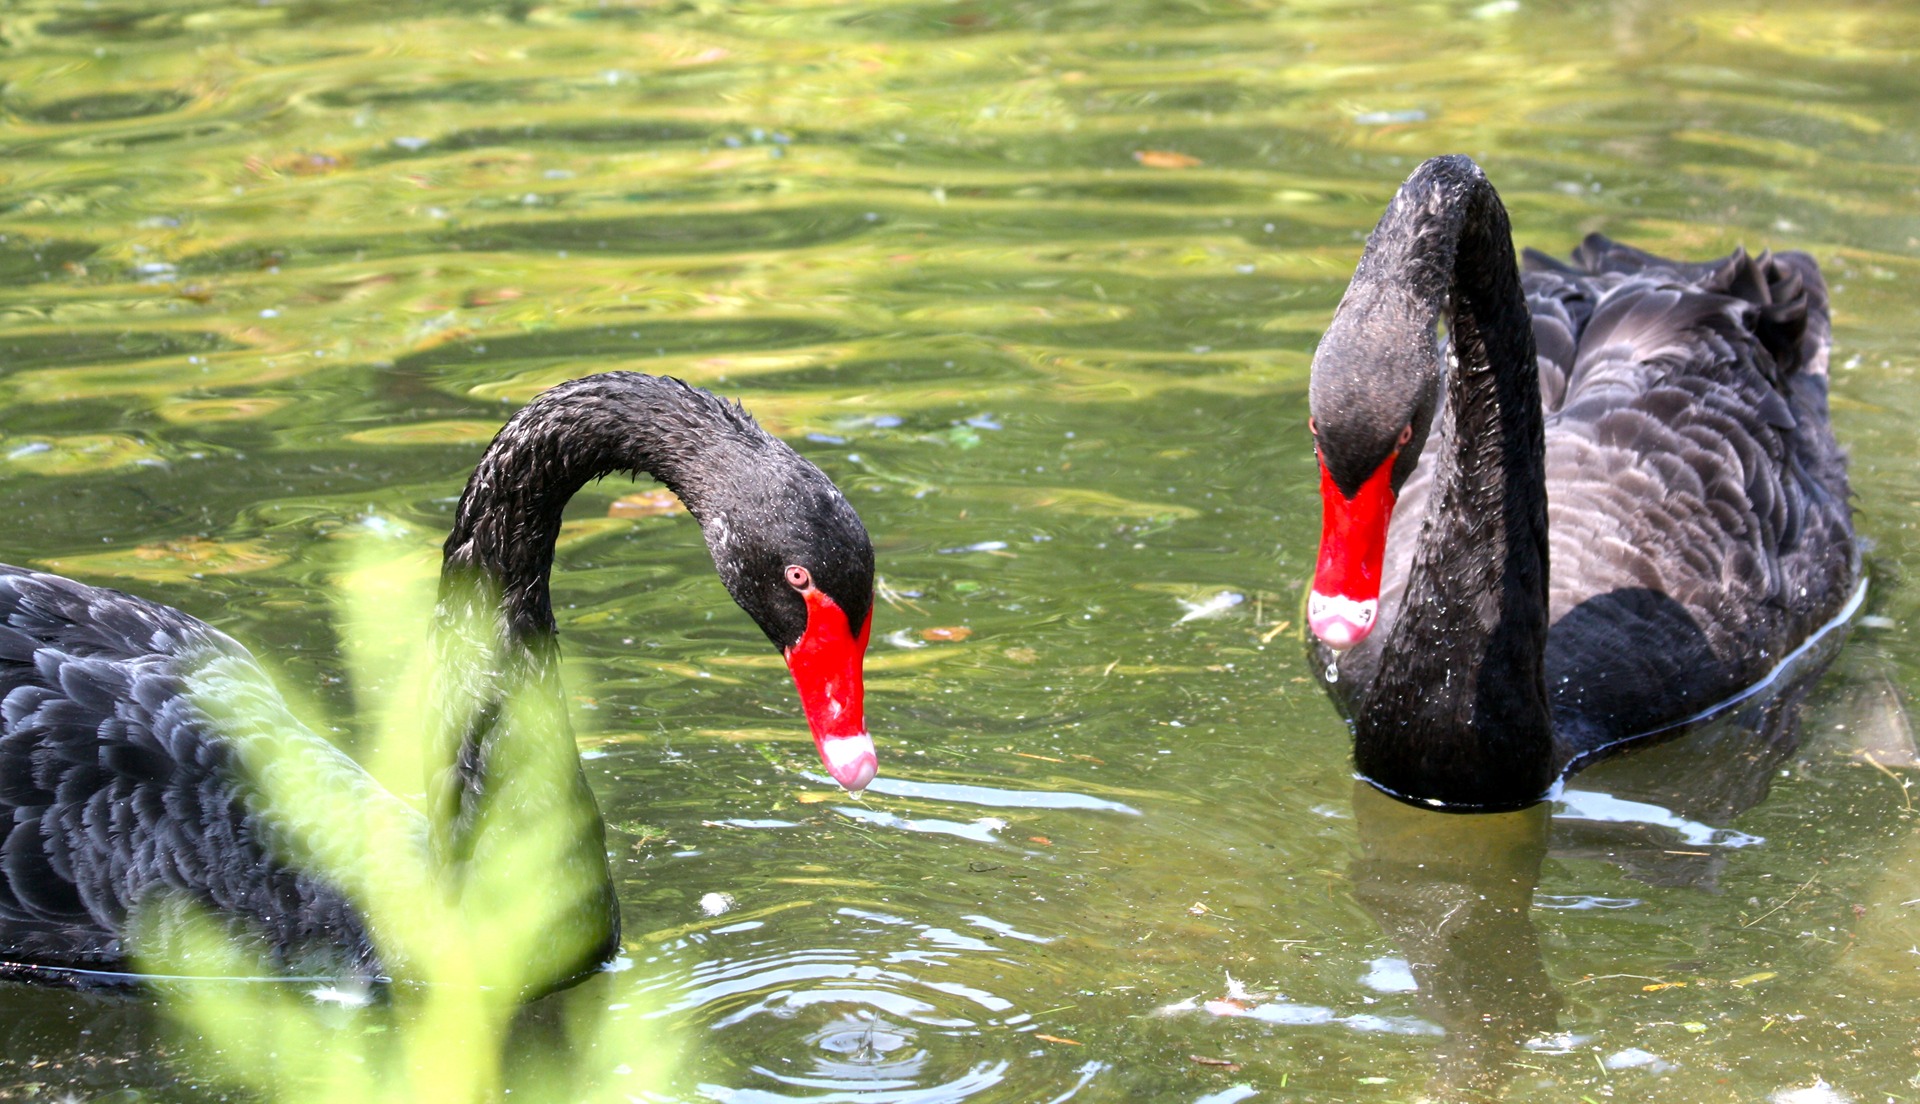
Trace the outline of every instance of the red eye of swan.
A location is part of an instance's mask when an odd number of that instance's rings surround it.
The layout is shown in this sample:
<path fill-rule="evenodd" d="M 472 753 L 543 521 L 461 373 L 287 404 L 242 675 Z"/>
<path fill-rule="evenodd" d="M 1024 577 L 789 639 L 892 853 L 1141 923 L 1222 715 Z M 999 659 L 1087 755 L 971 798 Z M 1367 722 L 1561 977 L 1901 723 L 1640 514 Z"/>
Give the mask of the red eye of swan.
<path fill-rule="evenodd" d="M 796 590 L 804 592 L 810 588 L 812 584 L 810 573 L 805 567 L 798 565 L 789 565 L 785 570 L 785 578 L 788 584 Z"/>

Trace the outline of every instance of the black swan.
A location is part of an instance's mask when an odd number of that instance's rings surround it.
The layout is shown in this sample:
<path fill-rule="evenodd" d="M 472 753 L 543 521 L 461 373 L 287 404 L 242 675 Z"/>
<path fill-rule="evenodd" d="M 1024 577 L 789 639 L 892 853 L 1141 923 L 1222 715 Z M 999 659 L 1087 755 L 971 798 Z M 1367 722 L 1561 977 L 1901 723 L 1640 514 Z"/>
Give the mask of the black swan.
<path fill-rule="evenodd" d="M 1859 579 L 1845 462 L 1827 419 L 1828 305 L 1813 259 L 1797 252 L 1678 264 L 1591 235 L 1565 265 L 1529 251 L 1524 276 L 1515 262 L 1506 212 L 1489 181 L 1468 157 L 1429 159 L 1405 181 L 1372 234 L 1311 366 L 1309 402 L 1323 497 L 1323 538 L 1307 606 L 1315 660 L 1352 725 L 1358 774 L 1392 796 L 1446 808 L 1515 808 L 1540 799 L 1559 778 L 1624 742 L 1681 724 L 1752 687 L 1850 605 Z"/>
<path fill-rule="evenodd" d="M 873 778 L 877 761 L 864 723 L 862 669 L 873 601 L 873 554 L 866 530 L 832 482 L 737 406 L 677 380 L 615 371 L 555 385 L 501 428 L 466 484 L 445 549 L 432 637 L 435 654 L 470 657 L 436 665 L 429 707 L 444 722 L 427 752 L 426 811 L 406 805 L 330 744 L 295 721 L 247 650 L 227 636 L 182 612 L 125 594 L 19 568 L 0 567 L 0 976 L 77 982 L 129 968 L 129 919 L 154 902 L 188 901 L 247 931 L 270 963 L 290 970 L 377 977 L 402 965 L 384 961 L 348 894 L 292 857 L 337 852 L 352 825 L 293 822 L 263 801 L 255 765 L 291 762 L 344 797 L 336 809 L 393 811 L 447 870 L 472 855 L 483 805 L 506 803 L 495 823 L 568 812 L 556 862 L 579 876 L 566 937 L 554 936 L 532 974 L 551 985 L 593 969 L 617 948 L 619 922 L 601 823 L 564 719 L 549 575 L 564 504 L 587 482 L 615 472 L 649 473 L 676 492 L 699 523 L 725 588 L 785 655 L 821 756 L 835 780 L 857 792 Z M 561 795 L 516 793 L 513 766 L 533 754 L 559 766 Z M 528 725 L 502 704 L 521 690 L 552 705 L 553 724 Z M 207 702 L 244 702 L 238 723 L 211 715 Z M 471 653 L 449 644 L 457 634 L 483 638 Z"/>

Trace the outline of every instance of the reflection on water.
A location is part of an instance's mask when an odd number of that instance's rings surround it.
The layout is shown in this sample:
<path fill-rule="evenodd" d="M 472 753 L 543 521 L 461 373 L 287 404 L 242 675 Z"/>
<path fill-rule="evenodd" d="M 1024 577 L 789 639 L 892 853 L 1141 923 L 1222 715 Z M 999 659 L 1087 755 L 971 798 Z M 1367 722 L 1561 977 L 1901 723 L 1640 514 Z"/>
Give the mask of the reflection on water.
<path fill-rule="evenodd" d="M 1545 805 L 1510 813 L 1451 815 L 1413 808 L 1356 782 L 1353 804 L 1363 852 L 1348 871 L 1357 897 L 1400 951 L 1421 1002 L 1444 1036 L 1435 1057 L 1436 1075 L 1430 1088 L 1443 1100 L 1461 1089 L 1489 1093 L 1507 1080 L 1517 1051 L 1529 1040 L 1555 1032 L 1563 999 L 1549 977 L 1531 912 L 1547 847 L 1549 813 Z"/>
<path fill-rule="evenodd" d="M 1639 824 L 1673 831 L 1680 843 L 1693 846 L 1739 848 L 1765 843 L 1763 838 L 1728 828 L 1717 828 L 1681 817 L 1668 810 L 1646 802 L 1626 800 L 1609 794 L 1581 789 L 1564 789 L 1553 803 L 1560 817 L 1596 823 Z"/>
<path fill-rule="evenodd" d="M 1533 910 L 1634 910 L 1647 906 L 1644 899 L 1539 894 L 1543 864 L 1548 856 L 1600 855 L 1638 881 L 1714 891 L 1728 852 L 1765 844 L 1762 837 L 1686 819 L 1653 800 L 1630 800 L 1597 791 L 1566 788 L 1555 802 L 1512 813 L 1448 814 L 1413 807 L 1356 781 L 1352 800 L 1362 851 L 1348 871 L 1356 895 L 1402 954 L 1398 959 L 1376 960 L 1362 983 L 1383 992 L 1416 992 L 1445 1037 L 1434 1054 L 1435 1073 L 1427 1088 L 1436 1099 L 1497 1095 L 1532 1053 L 1566 1046 L 1559 1019 L 1567 1000 L 1548 968 Z M 1805 697 L 1837 651 L 1843 633 L 1836 633 L 1765 696 L 1749 698 L 1725 715 L 1668 745 L 1669 756 L 1693 757 L 1695 770 L 1643 775 L 1644 794 L 1683 808 L 1700 807 L 1702 793 L 1766 795 L 1766 778 L 1798 745 Z M 1605 1057 L 1603 1068 L 1668 1072 L 1674 1064 L 1636 1046 Z M 1731 818 L 1745 809 L 1717 806 L 1715 814 Z"/>
<path fill-rule="evenodd" d="M 1909 1097 L 1920 868 L 1910 781 L 1920 519 L 1920 220 L 1920 15 L 1870 1 L 1329 4 L 997 1 L 652 5 L 551 0 L 503 5 L 16 0 L 0 7 L 0 474 L 5 561 L 55 567 L 178 605 L 242 640 L 338 717 L 354 704 L 323 611 L 338 547 L 377 517 L 430 542 L 491 427 L 544 385 L 594 369 L 670 372 L 734 395 L 842 484 L 874 535 L 882 578 L 867 706 L 886 773 L 857 803 L 814 776 L 814 749 L 750 627 L 735 624 L 690 527 L 621 506 L 623 480 L 583 491 L 556 562 L 555 600 L 634 963 L 687 1054 L 669 1100 L 1403 1100 L 1438 1089 L 1526 1099 L 1760 1100 L 1821 1082 L 1858 1101 Z M 1802 702 L 1798 741 L 1709 730 L 1591 767 L 1552 810 L 1481 822 L 1419 817 L 1351 793 L 1350 739 L 1299 657 L 1299 603 L 1318 524 L 1304 397 L 1307 363 L 1386 197 L 1422 157 L 1473 153 L 1498 180 L 1521 243 L 1560 253 L 1593 230 L 1673 256 L 1794 247 L 1817 256 L 1835 294 L 1834 402 L 1877 580 L 1852 643 Z M 0 1093 L 204 1099 L 188 1046 L 158 1030 L 145 999 L 0 987 Z M 620 1005 L 625 991 L 595 978 L 571 999 Z"/>
<path fill-rule="evenodd" d="M 869 792 L 882 795 L 1003 808 L 1046 809 L 1079 809 L 1118 812 L 1138 816 L 1139 811 L 1123 803 L 1099 798 L 1087 794 L 1053 791 L 1032 791 L 949 783 L 938 783 L 895 778 L 878 778 L 869 788 Z"/>
<path fill-rule="evenodd" d="M 1392 949 L 1365 962 L 1356 979 L 1363 1010 L 1344 1009 L 1245 984 L 1227 972 L 1225 992 L 1164 1005 L 1161 1015 L 1207 1014 L 1295 1031 L 1339 1031 L 1431 1038 L 1422 1099 L 1486 1100 L 1538 1079 L 1542 1057 L 1589 1054 L 1599 1070 L 1662 1076 L 1681 1068 L 1677 1058 L 1637 1045 L 1599 1044 L 1577 1010 L 1587 985 L 1630 981 L 1650 993 L 1714 984 L 1696 964 L 1642 975 L 1617 964 L 1605 974 L 1570 975 L 1542 939 L 1559 914 L 1619 914 L 1630 922 L 1659 923 L 1653 889 L 1634 897 L 1542 892 L 1548 863 L 1598 859 L 1634 882 L 1695 893 L 1721 893 L 1730 856 L 1768 843 L 1759 836 L 1686 818 L 1673 809 L 1706 809 L 1728 818 L 1746 811 L 1723 805 L 1726 794 L 1765 797 L 1768 779 L 1798 748 L 1808 695 L 1839 648 L 1838 633 L 1772 689 L 1663 746 L 1661 757 L 1618 763 L 1612 781 L 1635 795 L 1630 799 L 1595 790 L 1568 789 L 1553 803 L 1507 813 L 1445 813 L 1401 802 L 1356 779 L 1350 801 L 1359 847 L 1345 874 L 1353 894 Z M 1773 979 L 1775 972 L 1762 969 L 1722 984 L 1739 990 Z M 1685 1033 L 1709 1030 L 1697 1022 L 1679 1027 Z"/>

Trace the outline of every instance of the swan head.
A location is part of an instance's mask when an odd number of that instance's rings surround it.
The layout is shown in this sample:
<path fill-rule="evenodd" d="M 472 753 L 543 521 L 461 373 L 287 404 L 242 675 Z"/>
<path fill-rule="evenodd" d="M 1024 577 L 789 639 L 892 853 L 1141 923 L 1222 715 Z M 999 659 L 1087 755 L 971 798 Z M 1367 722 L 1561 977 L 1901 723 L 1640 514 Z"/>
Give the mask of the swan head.
<path fill-rule="evenodd" d="M 1309 383 L 1310 426 L 1314 439 L 1323 509 L 1322 539 L 1308 602 L 1308 627 L 1321 642 L 1338 653 L 1359 644 L 1376 626 L 1388 527 L 1398 492 L 1416 466 L 1434 416 L 1442 381 L 1433 307 L 1371 278 L 1365 260 L 1314 356 Z"/>
<path fill-rule="evenodd" d="M 801 593 L 807 608 L 807 624 L 796 644 L 783 649 L 821 758 L 830 775 L 850 793 L 862 792 L 877 774 L 877 759 L 873 743 L 865 727 L 863 700 L 863 662 L 871 631 L 871 602 L 856 631 L 846 610 L 822 589 L 809 583 Z M 797 580 L 808 573 L 800 565 L 790 565 L 789 572 Z"/>
<path fill-rule="evenodd" d="M 676 493 L 700 526 L 717 573 L 736 603 L 753 618 L 787 660 L 823 762 L 835 779 L 852 791 L 865 787 L 875 774 L 873 744 L 865 730 L 862 673 L 874 594 L 874 556 L 868 534 L 852 507 L 825 473 L 762 428 L 742 406 L 675 379 L 618 371 L 581 377 L 546 390 L 503 427 L 470 479 L 445 550 L 449 572 L 475 567 L 499 579 L 510 631 L 529 636 L 555 632 L 547 580 L 564 504 L 586 482 L 619 471 L 650 474 Z"/>
<path fill-rule="evenodd" d="M 870 539 L 856 513 L 826 475 L 785 446 L 774 442 L 751 466 L 752 476 L 735 481 L 724 493 L 707 492 L 701 522 L 719 573 L 738 604 L 755 620 L 786 660 L 824 767 L 849 792 L 861 792 L 878 773 L 875 749 L 864 720 L 863 664 L 870 636 L 874 588 L 874 559 Z"/>

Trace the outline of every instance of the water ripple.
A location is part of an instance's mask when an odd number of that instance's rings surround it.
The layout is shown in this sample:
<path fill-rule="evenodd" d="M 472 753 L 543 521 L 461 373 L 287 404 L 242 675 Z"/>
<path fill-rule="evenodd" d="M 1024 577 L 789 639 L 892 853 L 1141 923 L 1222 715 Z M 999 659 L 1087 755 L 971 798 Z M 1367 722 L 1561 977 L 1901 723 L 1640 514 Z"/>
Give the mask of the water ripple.
<path fill-rule="evenodd" d="M 726 1102 L 785 1101 L 929 1102 L 966 1100 L 1008 1080 L 1010 1062 L 981 1060 L 971 1037 L 1032 1029 L 1033 1017 L 1011 996 L 987 987 L 1013 964 L 990 942 L 877 909 L 845 906 L 832 915 L 857 926 L 834 929 L 846 945 L 793 948 L 791 934 L 733 928 L 740 939 L 706 939 L 699 948 L 722 956 L 697 964 L 676 980 L 663 981 L 659 1015 L 705 1026 L 704 1046 L 715 1058 L 703 1063 L 695 1089 L 702 1098 Z M 974 919 L 989 930 L 1041 942 L 983 915 Z M 733 1054 L 751 1056 L 736 1064 Z"/>

